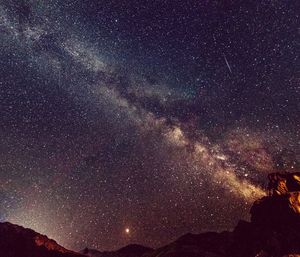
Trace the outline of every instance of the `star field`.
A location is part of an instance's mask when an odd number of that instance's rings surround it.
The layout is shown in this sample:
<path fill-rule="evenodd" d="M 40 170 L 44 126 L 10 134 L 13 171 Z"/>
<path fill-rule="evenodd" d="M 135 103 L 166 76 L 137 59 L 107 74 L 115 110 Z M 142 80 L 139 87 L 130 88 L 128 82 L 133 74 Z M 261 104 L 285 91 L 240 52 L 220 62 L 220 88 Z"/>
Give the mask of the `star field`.
<path fill-rule="evenodd" d="M 277 171 L 299 171 L 299 62 L 297 48 L 299 44 L 299 7 L 296 1 L 171 1 L 165 0 L 119 1 L 33 0 L 26 1 L 2 0 L 0 7 L 0 220 L 13 222 L 31 228 L 52 238 L 69 249 L 80 250 L 86 247 L 107 250 L 117 249 L 130 243 L 137 243 L 157 248 L 188 232 L 197 233 L 210 230 L 219 231 L 232 228 L 240 219 L 247 219 L 251 202 L 265 195 L 266 173 Z"/>

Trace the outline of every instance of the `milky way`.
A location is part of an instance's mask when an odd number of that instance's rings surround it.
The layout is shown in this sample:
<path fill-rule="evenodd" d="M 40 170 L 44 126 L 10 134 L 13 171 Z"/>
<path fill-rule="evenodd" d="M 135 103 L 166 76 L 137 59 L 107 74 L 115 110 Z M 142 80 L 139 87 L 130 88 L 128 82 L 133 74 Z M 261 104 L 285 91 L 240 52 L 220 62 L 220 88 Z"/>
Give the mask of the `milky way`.
<path fill-rule="evenodd" d="M 299 62 L 296 49 L 299 39 L 297 6 L 296 1 L 263 1 L 259 4 L 242 2 L 229 3 L 197 1 L 80 1 L 23 1 L 3 0 L 0 4 L 0 47 L 1 51 L 0 90 L 1 125 L 0 178 L 0 219 L 29 227 L 54 239 L 64 246 L 77 250 L 89 247 L 104 250 L 116 249 L 130 243 L 138 243 L 154 247 L 161 246 L 188 232 L 219 231 L 232 228 L 240 218 L 247 219 L 250 206 L 254 200 L 265 195 L 266 174 L 275 171 L 299 171 L 299 74 L 296 69 Z"/>

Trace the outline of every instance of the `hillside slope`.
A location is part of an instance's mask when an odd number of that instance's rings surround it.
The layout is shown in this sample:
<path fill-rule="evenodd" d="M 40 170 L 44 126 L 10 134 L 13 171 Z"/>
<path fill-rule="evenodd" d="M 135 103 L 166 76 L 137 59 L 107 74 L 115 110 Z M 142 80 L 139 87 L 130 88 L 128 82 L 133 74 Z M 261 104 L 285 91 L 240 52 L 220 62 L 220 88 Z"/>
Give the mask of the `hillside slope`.
<path fill-rule="evenodd" d="M 30 229 L 27 229 L 20 226 L 6 222 L 4 223 L 0 223 L 0 256 L 3 257 L 83 257 L 83 255 L 70 251 L 66 249 L 58 244 L 53 240 Z"/>

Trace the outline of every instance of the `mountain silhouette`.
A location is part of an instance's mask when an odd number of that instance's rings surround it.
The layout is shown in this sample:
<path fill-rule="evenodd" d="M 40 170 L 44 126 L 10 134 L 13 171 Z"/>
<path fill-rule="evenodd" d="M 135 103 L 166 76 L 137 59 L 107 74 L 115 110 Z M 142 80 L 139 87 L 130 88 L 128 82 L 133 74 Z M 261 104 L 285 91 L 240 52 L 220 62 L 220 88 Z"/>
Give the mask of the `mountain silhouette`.
<path fill-rule="evenodd" d="M 0 256 L 3 257 L 83 257 L 83 255 L 71 251 L 66 249 L 58 244 L 53 240 L 30 229 L 24 228 L 20 226 L 6 222 L 4 223 L 0 223 Z"/>
<path fill-rule="evenodd" d="M 300 173 L 274 173 L 269 176 L 268 196 L 263 197 L 255 202 L 250 210 L 251 216 L 251 221 L 239 221 L 233 231 L 227 231 L 219 233 L 214 232 L 210 232 L 199 234 L 186 234 L 175 241 L 163 247 L 154 250 L 150 248 L 135 244 L 129 245 L 116 251 L 108 252 L 102 252 L 95 250 L 86 248 L 80 253 L 76 253 L 68 250 L 58 244 L 53 240 L 30 229 L 8 223 L 0 223 L 0 257 L 81 257 L 85 256 L 98 257 L 300 257 Z"/>
<path fill-rule="evenodd" d="M 92 249 L 85 248 L 81 253 L 82 253 L 88 256 L 97 257 L 140 257 L 147 253 L 151 252 L 154 250 L 151 248 L 136 244 L 130 244 L 116 251 L 108 251 L 102 252 Z"/>

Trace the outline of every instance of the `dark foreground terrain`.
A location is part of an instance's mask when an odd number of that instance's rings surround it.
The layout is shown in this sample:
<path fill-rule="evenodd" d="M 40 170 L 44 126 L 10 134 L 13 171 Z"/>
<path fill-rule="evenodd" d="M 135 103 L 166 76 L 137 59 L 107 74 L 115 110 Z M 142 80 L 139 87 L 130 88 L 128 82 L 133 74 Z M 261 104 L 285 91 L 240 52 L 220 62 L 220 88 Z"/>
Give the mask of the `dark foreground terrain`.
<path fill-rule="evenodd" d="M 291 174 L 287 180 L 283 175 L 276 183 L 272 182 L 269 195 L 255 202 L 251 209 L 251 222 L 240 221 L 236 227 L 232 232 L 228 232 L 216 233 L 212 232 L 195 235 L 191 234 L 187 234 L 170 244 L 155 250 L 138 245 L 130 245 L 114 252 L 101 252 L 86 248 L 80 253 L 76 253 L 68 250 L 59 245 L 54 241 L 29 229 L 8 223 L 0 223 L 0 257 L 81 257 L 85 256 L 102 257 L 296 257 L 300 257 L 300 191 L 298 188 L 299 174 Z"/>

